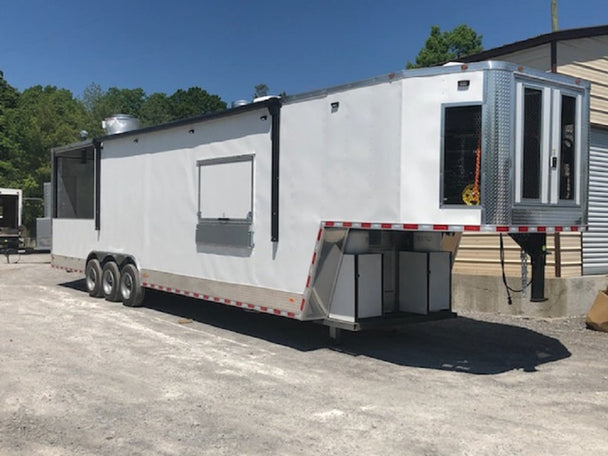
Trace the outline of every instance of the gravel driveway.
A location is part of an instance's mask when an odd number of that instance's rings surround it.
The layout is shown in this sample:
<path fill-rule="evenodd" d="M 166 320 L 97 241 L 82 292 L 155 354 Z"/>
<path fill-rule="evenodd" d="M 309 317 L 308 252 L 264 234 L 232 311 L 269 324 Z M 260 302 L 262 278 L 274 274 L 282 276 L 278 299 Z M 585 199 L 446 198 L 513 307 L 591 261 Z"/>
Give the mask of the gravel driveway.
<path fill-rule="evenodd" d="M 49 268 L 49 255 L 30 255 L 8 265 L 0 257 L 0 455 L 530 455 L 608 455 L 608 334 L 585 330 L 582 318 L 544 320 L 469 313 L 452 320 L 413 325 L 398 332 L 347 333 L 338 348 L 327 344 L 327 328 L 159 293 L 148 293 L 146 307 L 133 309 L 87 296 L 82 277 Z"/>

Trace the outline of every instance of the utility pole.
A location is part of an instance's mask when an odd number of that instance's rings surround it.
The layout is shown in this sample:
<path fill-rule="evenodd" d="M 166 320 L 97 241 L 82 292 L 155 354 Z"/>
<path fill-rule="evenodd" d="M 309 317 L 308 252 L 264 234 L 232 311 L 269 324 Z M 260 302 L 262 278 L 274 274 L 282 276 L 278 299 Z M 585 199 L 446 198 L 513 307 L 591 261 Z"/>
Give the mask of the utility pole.
<path fill-rule="evenodd" d="M 558 29 L 558 9 L 557 0 L 551 0 L 551 14 L 552 28 L 552 32 L 556 32 Z"/>

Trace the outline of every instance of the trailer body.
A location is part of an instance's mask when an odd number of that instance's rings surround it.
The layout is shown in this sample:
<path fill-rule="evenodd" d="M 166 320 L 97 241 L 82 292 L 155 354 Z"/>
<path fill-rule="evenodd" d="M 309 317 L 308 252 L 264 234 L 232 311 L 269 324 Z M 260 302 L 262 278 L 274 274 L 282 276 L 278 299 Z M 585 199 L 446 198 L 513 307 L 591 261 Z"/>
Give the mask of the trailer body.
<path fill-rule="evenodd" d="M 495 231 L 536 237 L 557 231 L 586 230 L 587 220 L 588 125 L 589 84 L 574 78 L 531 71 L 500 61 L 393 73 L 373 79 L 284 98 L 268 97 L 218 113 L 94 139 L 53 150 L 52 266 L 86 273 L 88 287 L 94 286 L 103 272 L 106 299 L 120 299 L 121 271 L 130 264 L 127 293 L 136 285 L 302 320 L 318 320 L 335 327 L 358 329 L 370 323 L 406 315 L 424 318 L 451 314 L 451 262 L 460 233 L 467 231 Z M 99 263 L 91 273 L 92 259 Z"/>
<path fill-rule="evenodd" d="M 7 253 L 15 251 L 19 248 L 20 238 L 20 234 L 19 227 L 21 226 L 22 208 L 22 191 L 18 189 L 0 188 L 0 249 L 3 253 Z"/>

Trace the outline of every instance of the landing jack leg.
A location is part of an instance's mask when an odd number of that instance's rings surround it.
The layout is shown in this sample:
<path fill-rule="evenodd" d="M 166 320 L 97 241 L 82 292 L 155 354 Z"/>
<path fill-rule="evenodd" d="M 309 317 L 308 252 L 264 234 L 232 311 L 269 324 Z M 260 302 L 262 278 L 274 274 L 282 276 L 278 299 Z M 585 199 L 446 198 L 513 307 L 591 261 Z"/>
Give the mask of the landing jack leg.
<path fill-rule="evenodd" d="M 510 235 L 519 246 L 531 257 L 532 267 L 531 302 L 540 302 L 548 300 L 544 295 L 545 275 L 546 253 L 546 233 L 510 233 Z"/>
<path fill-rule="evenodd" d="M 339 328 L 330 326 L 329 329 L 329 333 L 330 341 L 335 344 L 339 344 L 341 342 L 342 334 L 342 330 Z"/>

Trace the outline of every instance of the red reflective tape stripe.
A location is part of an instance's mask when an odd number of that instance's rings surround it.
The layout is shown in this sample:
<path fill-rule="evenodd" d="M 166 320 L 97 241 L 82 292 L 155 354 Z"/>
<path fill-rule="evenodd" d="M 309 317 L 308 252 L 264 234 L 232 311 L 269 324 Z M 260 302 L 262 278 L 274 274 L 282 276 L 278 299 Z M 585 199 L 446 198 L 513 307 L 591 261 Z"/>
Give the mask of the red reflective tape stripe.
<path fill-rule="evenodd" d="M 276 309 L 273 310 L 274 314 L 279 315 L 281 315 L 281 311 Z"/>
<path fill-rule="evenodd" d="M 252 304 L 247 304 L 247 307 L 251 309 L 253 309 L 255 306 Z"/>
<path fill-rule="evenodd" d="M 300 310 L 301 312 L 304 308 L 305 304 L 305 299 L 303 298 L 301 302 Z"/>
<path fill-rule="evenodd" d="M 381 226 L 381 228 L 385 229 L 389 229 L 392 228 L 392 224 L 386 223 L 382 223 Z"/>
<path fill-rule="evenodd" d="M 237 304 L 235 305 L 240 307 L 244 304 L 242 302 L 238 301 L 237 300 L 235 304 Z"/>
<path fill-rule="evenodd" d="M 203 299 L 208 300 L 210 299 L 209 295 L 203 295 Z"/>
<path fill-rule="evenodd" d="M 363 223 L 361 223 L 361 227 L 364 228 L 371 228 L 371 223 L 367 222 Z"/>
<path fill-rule="evenodd" d="M 147 287 L 148 285 L 148 283 L 144 282 L 143 281 L 142 286 Z"/>
<path fill-rule="evenodd" d="M 177 289 L 175 289 L 176 294 L 177 293 L 181 293 L 181 290 Z"/>
<path fill-rule="evenodd" d="M 563 231 L 563 227 L 559 226 L 556 226 L 555 229 L 556 232 L 561 232 Z"/>
<path fill-rule="evenodd" d="M 265 312 L 268 311 L 268 307 L 263 306 L 259 308 L 261 309 L 261 310 Z"/>
<path fill-rule="evenodd" d="M 217 297 L 212 298 L 214 299 L 214 301 L 218 302 L 221 300 L 219 299 L 221 298 Z"/>
<path fill-rule="evenodd" d="M 322 229 L 319 229 L 317 239 L 318 242 L 321 238 L 322 234 Z"/>
<path fill-rule="evenodd" d="M 224 299 L 224 303 L 229 304 L 231 303 L 231 300 L 229 299 Z"/>
<path fill-rule="evenodd" d="M 529 231 L 528 227 L 522 226 L 518 227 L 517 228 L 518 232 L 527 232 Z"/>
<path fill-rule="evenodd" d="M 164 287 L 159 285 L 156 287 L 160 290 L 163 290 L 164 288 Z"/>
<path fill-rule="evenodd" d="M 309 275 L 307 279 L 306 286 L 307 289 L 310 285 L 311 280 L 311 276 Z"/>
<path fill-rule="evenodd" d="M 352 227 L 352 222 L 343 222 L 342 225 L 344 227 Z"/>
<path fill-rule="evenodd" d="M 325 226 L 332 227 L 333 227 L 335 223 L 333 222 L 325 222 Z"/>
<path fill-rule="evenodd" d="M 578 226 L 572 226 L 571 225 L 570 230 L 575 232 L 578 231 Z"/>
<path fill-rule="evenodd" d="M 447 226 L 449 225 L 441 225 L 435 224 L 437 225 L 433 225 L 433 230 L 443 231 L 447 231 L 449 227 Z"/>
<path fill-rule="evenodd" d="M 291 318 L 295 318 L 295 313 L 291 312 L 289 312 L 288 311 L 287 316 Z"/>
<path fill-rule="evenodd" d="M 171 287 L 167 287 L 166 290 L 167 291 L 171 292 L 172 290 L 172 288 Z"/>
<path fill-rule="evenodd" d="M 507 226 L 497 226 L 496 229 L 497 232 L 507 232 L 509 231 L 509 227 Z"/>
<path fill-rule="evenodd" d="M 537 228 L 537 232 L 546 232 L 546 227 L 544 226 L 538 226 Z"/>
<path fill-rule="evenodd" d="M 195 298 L 199 298 L 200 294 L 199 296 L 199 293 L 193 293 L 193 295 Z"/>
<path fill-rule="evenodd" d="M 416 224 L 403 224 L 403 229 L 408 230 L 416 230 L 418 229 L 418 225 Z"/>
<path fill-rule="evenodd" d="M 481 227 L 476 225 L 465 225 L 464 227 L 464 231 L 480 231 L 481 229 Z"/>
<path fill-rule="evenodd" d="M 312 264 L 315 264 L 317 256 L 317 254 L 315 251 L 312 258 Z"/>

